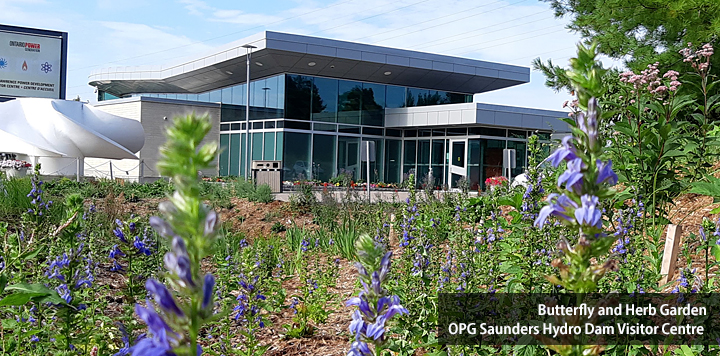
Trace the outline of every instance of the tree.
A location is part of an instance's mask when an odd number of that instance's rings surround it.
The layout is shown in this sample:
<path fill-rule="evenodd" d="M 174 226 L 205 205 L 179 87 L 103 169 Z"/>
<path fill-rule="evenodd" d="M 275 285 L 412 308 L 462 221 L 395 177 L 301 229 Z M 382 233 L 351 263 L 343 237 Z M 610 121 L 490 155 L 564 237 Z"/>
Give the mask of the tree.
<path fill-rule="evenodd" d="M 640 70 L 650 63 L 658 62 L 673 65 L 679 64 L 682 57 L 678 54 L 679 50 L 687 46 L 689 42 L 696 46 L 709 42 L 717 42 L 720 31 L 720 1 L 716 0 L 540 0 L 551 4 L 556 17 L 570 16 L 572 20 L 568 28 L 581 34 L 586 40 L 598 43 L 600 52 L 612 58 L 624 59 L 629 69 Z M 717 57 L 713 67 L 720 68 L 720 56 Z"/>

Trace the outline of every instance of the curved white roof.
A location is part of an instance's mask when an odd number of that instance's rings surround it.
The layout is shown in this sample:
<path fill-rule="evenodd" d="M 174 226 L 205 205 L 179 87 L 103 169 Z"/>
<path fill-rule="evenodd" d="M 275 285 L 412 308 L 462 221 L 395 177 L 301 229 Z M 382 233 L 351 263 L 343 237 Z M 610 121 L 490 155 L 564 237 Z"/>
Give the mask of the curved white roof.
<path fill-rule="evenodd" d="M 0 152 L 6 152 L 45 157 L 89 157 L 113 159 L 137 159 L 136 153 L 143 147 L 145 138 L 143 127 L 140 122 L 107 113 L 78 101 L 36 98 L 20 98 L 0 104 Z"/>

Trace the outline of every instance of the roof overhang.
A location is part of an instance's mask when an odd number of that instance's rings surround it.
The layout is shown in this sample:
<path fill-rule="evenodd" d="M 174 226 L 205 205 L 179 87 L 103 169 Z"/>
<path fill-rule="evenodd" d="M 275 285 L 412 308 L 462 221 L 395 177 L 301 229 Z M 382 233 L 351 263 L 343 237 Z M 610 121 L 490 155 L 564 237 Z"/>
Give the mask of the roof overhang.
<path fill-rule="evenodd" d="M 568 117 L 566 112 L 479 103 L 464 103 L 460 104 L 452 104 L 392 109 L 385 109 L 385 127 L 402 128 L 457 125 L 479 125 L 495 127 L 534 130 L 547 130 L 562 133 L 570 132 L 569 125 L 560 119 Z"/>
<path fill-rule="evenodd" d="M 251 80 L 283 73 L 291 73 L 414 87 L 471 94 L 485 92 L 529 82 L 530 68 L 517 66 L 456 57 L 291 34 L 267 31 L 232 43 L 208 55 L 165 66 L 134 66 L 107 68 L 92 72 L 89 77 L 89 84 L 111 94 L 119 96 L 134 93 L 199 93 L 246 82 L 246 43 L 255 46 L 251 54 Z"/>

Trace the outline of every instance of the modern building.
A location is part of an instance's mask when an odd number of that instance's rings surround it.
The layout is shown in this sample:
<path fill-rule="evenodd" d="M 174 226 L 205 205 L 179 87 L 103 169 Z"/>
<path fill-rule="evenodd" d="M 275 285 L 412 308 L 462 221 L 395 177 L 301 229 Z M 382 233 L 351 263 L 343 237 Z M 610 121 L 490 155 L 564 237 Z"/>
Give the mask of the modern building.
<path fill-rule="evenodd" d="M 370 166 L 372 182 L 398 183 L 413 170 L 419 180 L 430 180 L 436 186 L 453 186 L 458 179 L 466 177 L 476 190 L 486 178 L 503 174 L 503 149 L 516 149 L 516 164 L 511 174 L 521 174 L 526 164 L 526 139 L 535 130 L 546 141 L 554 131 L 568 132 L 568 125 L 559 119 L 568 114 L 561 112 L 478 103 L 473 101 L 473 95 L 529 82 L 530 70 L 525 67 L 320 38 L 267 31 L 228 45 L 210 54 L 167 66 L 119 67 L 95 71 L 89 77 L 89 84 L 98 88 L 99 109 L 141 121 L 146 133 L 146 144 L 138 156 L 149 167 L 142 175 L 149 176 L 157 159 L 157 147 L 162 143 L 161 130 L 174 115 L 193 111 L 210 114 L 217 125 L 210 139 L 219 141 L 222 149 L 217 161 L 217 169 L 206 175 L 242 176 L 249 167 L 244 151 L 248 138 L 249 160 L 282 160 L 284 180 L 311 179 L 326 181 L 340 174 L 352 174 L 356 180 L 366 176 L 366 165 L 360 160 L 363 141 L 373 141 L 376 147 Z M 250 50 L 249 137 L 246 138 L 247 56 Z"/>

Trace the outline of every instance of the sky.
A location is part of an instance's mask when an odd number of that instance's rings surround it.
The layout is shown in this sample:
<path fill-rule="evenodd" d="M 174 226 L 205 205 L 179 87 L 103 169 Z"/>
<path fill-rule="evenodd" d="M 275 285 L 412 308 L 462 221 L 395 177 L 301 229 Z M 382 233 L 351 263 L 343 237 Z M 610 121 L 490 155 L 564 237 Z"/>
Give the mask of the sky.
<path fill-rule="evenodd" d="M 96 102 L 94 88 L 88 85 L 88 76 L 92 70 L 125 65 L 161 65 L 208 52 L 214 48 L 265 30 L 285 32 L 442 54 L 531 67 L 531 61 L 538 57 L 565 66 L 573 55 L 580 36 L 567 30 L 568 19 L 556 19 L 548 4 L 534 0 L 304 0 L 236 1 L 170 0 L 10 0 L 0 0 L 0 24 L 33 27 L 69 32 L 67 98 L 72 99 L 78 96 L 84 101 Z M 567 92 L 556 93 L 545 86 L 543 73 L 533 71 L 528 84 L 476 95 L 474 101 L 555 110 L 561 110 L 562 103 L 570 98 Z M 608 66 L 616 63 L 606 60 Z"/>

